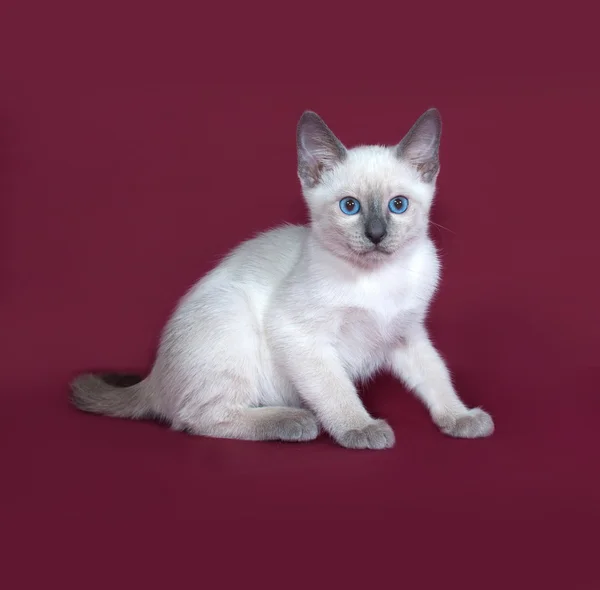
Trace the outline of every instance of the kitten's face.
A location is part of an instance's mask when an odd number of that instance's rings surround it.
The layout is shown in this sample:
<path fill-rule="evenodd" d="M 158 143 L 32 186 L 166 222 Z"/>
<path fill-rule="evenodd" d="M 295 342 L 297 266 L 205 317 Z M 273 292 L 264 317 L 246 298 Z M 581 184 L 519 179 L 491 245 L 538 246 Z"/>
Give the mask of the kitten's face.
<path fill-rule="evenodd" d="M 421 236 L 425 235 L 439 167 L 437 158 L 440 130 L 438 111 L 427 111 L 401 143 L 394 147 L 367 146 L 347 150 L 314 113 L 305 113 L 299 124 L 298 133 L 299 175 L 311 216 L 312 230 L 323 246 L 338 256 L 364 267 L 377 265 L 393 257 Z"/>

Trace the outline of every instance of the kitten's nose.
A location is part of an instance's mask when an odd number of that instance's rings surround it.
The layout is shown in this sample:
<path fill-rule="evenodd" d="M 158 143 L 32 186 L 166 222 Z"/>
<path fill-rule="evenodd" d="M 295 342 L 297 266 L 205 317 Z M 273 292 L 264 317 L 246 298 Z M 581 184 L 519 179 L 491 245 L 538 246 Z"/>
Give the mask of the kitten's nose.
<path fill-rule="evenodd" d="M 385 224 L 382 220 L 378 219 L 373 219 L 368 221 L 365 230 L 365 234 L 372 243 L 377 244 L 383 240 L 387 233 Z"/>

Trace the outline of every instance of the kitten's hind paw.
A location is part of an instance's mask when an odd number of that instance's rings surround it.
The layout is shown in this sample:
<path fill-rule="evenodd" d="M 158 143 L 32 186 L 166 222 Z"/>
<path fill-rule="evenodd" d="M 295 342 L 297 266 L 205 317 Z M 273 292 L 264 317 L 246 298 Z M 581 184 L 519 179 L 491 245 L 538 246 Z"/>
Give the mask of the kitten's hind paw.
<path fill-rule="evenodd" d="M 365 427 L 358 429 L 352 429 L 335 438 L 341 446 L 354 449 L 367 449 L 378 450 L 390 448 L 394 446 L 395 440 L 394 432 L 388 424 L 383 420 L 375 420 Z"/>
<path fill-rule="evenodd" d="M 478 408 L 476 408 L 458 416 L 447 415 L 436 417 L 434 420 L 442 432 L 450 436 L 461 438 L 477 438 L 490 436 L 494 431 L 494 423 L 492 417 L 486 412 Z"/>
<path fill-rule="evenodd" d="M 318 422 L 312 413 L 304 410 L 299 409 L 290 411 L 290 416 L 284 416 L 279 420 L 274 422 L 272 426 L 274 428 L 275 438 L 284 441 L 296 442 L 305 441 L 312 441 L 318 437 L 320 430 Z"/>

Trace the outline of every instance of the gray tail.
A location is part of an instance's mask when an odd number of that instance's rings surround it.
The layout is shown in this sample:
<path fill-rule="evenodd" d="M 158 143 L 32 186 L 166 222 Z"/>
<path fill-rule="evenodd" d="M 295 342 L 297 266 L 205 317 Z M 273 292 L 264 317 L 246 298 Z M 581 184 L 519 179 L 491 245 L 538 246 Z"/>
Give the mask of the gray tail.
<path fill-rule="evenodd" d="M 109 374 L 103 375 L 86 374 L 76 377 L 71 384 L 71 401 L 73 405 L 82 411 L 120 418 L 142 419 L 152 417 L 147 397 L 143 391 L 144 383 L 140 377 L 131 375 L 117 375 Z"/>

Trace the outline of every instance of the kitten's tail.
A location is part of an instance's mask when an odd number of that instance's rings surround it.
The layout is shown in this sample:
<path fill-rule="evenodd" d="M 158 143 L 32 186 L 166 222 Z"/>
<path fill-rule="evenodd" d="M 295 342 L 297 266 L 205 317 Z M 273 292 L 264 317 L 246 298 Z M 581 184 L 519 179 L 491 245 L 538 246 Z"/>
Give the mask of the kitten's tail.
<path fill-rule="evenodd" d="M 71 401 L 73 405 L 82 411 L 120 418 L 142 419 L 153 417 L 149 404 L 148 396 L 143 394 L 144 383 L 139 377 L 130 375 L 104 375 L 84 374 L 75 378 L 71 384 Z"/>

